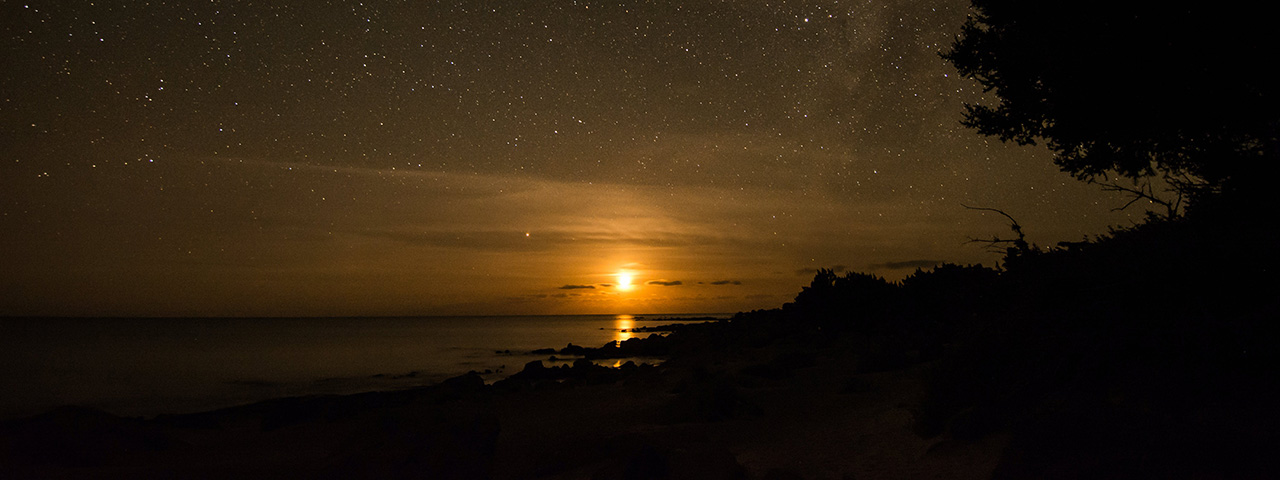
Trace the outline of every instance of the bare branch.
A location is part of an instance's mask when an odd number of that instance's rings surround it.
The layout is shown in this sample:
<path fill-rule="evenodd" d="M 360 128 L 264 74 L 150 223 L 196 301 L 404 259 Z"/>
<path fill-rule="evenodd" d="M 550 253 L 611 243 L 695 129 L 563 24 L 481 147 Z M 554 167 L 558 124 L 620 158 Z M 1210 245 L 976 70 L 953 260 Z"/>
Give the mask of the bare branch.
<path fill-rule="evenodd" d="M 986 243 L 989 251 L 1000 251 L 992 249 L 998 249 L 1000 245 L 1007 245 L 1005 251 L 1012 249 L 1022 253 L 1030 251 L 1030 248 L 1025 239 L 1025 235 L 1020 224 L 1013 217 L 1002 210 L 988 207 L 975 207 L 962 204 L 960 205 L 966 209 L 982 211 L 988 211 L 1000 214 L 1009 220 L 1011 230 L 1017 235 L 1017 239 L 1003 239 L 993 236 L 990 240 L 976 239 L 970 238 L 967 243 Z"/>
<path fill-rule="evenodd" d="M 985 249 L 989 252 L 996 253 L 1005 253 L 1010 246 L 1015 246 L 1018 244 L 1018 240 L 1008 239 L 1002 239 L 994 236 L 990 239 L 981 239 L 969 237 L 965 243 L 980 243 L 985 245 Z"/>
<path fill-rule="evenodd" d="M 962 204 L 960 205 L 966 209 L 984 211 L 989 211 L 997 213 L 1005 217 L 1010 220 L 1013 225 L 1018 225 L 1016 220 L 1004 211 L 995 208 L 985 207 L 975 207 Z"/>
<path fill-rule="evenodd" d="M 1142 184 L 1138 184 L 1135 178 L 1133 187 L 1122 185 L 1118 181 L 1108 179 L 1104 182 L 1090 180 L 1089 183 L 1099 185 L 1103 191 L 1124 193 L 1130 196 L 1130 200 L 1120 207 L 1111 209 L 1114 211 L 1123 211 L 1139 201 L 1144 199 L 1150 202 L 1164 207 L 1166 211 L 1165 217 L 1172 219 L 1180 216 L 1185 193 L 1197 182 L 1189 178 L 1175 178 L 1170 174 L 1166 173 L 1163 178 L 1172 188 L 1167 190 L 1176 194 L 1174 200 L 1167 200 L 1156 195 L 1150 180 L 1146 180 Z"/>

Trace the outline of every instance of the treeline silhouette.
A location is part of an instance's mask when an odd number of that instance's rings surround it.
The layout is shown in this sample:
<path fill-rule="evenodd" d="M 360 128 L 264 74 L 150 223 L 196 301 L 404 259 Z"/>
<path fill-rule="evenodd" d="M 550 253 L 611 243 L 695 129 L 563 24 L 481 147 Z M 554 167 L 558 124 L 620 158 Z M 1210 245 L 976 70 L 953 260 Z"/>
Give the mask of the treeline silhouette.
<path fill-rule="evenodd" d="M 1279 471 L 1271 448 L 1280 445 L 1276 375 L 1279 304 L 1275 276 L 1276 256 L 1265 227 L 1232 215 L 1202 215 L 1193 217 L 1157 218 L 1092 239 L 1044 248 L 1025 244 L 1009 249 L 1000 268 L 948 264 L 916 272 L 897 283 L 865 273 L 822 271 L 791 302 L 778 309 L 740 314 L 735 323 L 774 324 L 775 334 L 808 332 L 815 343 L 843 342 L 857 347 L 863 371 L 891 370 L 921 363 L 928 364 L 925 395 L 915 412 L 918 434 L 970 441 L 1005 432 L 1013 437 L 996 477 L 1023 478 L 1254 476 Z"/>
<path fill-rule="evenodd" d="M 1273 451 L 1280 441 L 1277 337 L 1276 257 L 1266 224 L 1221 214 L 1157 219 L 1095 238 L 1045 247 L 1015 242 L 998 267 L 944 264 L 894 282 L 873 275 L 822 270 L 790 302 L 779 308 L 741 313 L 731 319 L 663 326 L 660 334 L 592 347 L 571 345 L 532 353 L 573 357 L 571 365 L 529 361 L 520 372 L 490 385 L 475 371 L 436 385 L 399 391 L 286 398 L 210 412 L 139 419 L 72 407 L 29 418 L 0 422 L 0 478 L 172 476 L 180 478 L 204 476 L 530 478 L 594 471 L 593 478 L 753 478 L 725 446 L 693 440 L 699 450 L 682 450 L 686 438 L 751 425 L 846 430 L 842 438 L 883 436 L 886 431 L 858 431 L 859 425 L 886 424 L 898 433 L 901 406 L 912 412 L 911 428 L 941 452 L 981 452 L 993 444 L 1002 446 L 994 478 L 1273 478 L 1280 469 Z M 629 360 L 612 369 L 591 359 L 664 357 L 659 366 Z M 857 456 L 839 445 L 777 445 Z M 870 420 L 853 426 L 850 416 L 825 417 L 833 411 L 853 412 Z M 764 473 L 763 478 L 806 478 L 785 470 Z M 546 415 L 561 415 L 555 424 L 529 423 Z M 248 444 L 264 450 L 261 455 L 244 455 Z"/>
<path fill-rule="evenodd" d="M 970 16 L 943 57 L 964 77 L 974 80 L 990 95 L 966 106 L 962 123 L 985 135 L 1020 144 L 1044 144 L 1054 155 L 1054 163 L 1077 178 L 1156 198 L 1148 180 L 1159 176 L 1177 197 L 1170 206 L 1186 199 L 1194 205 L 1231 204 L 1237 207 L 1276 203 L 1270 187 L 1280 170 L 1280 86 L 1260 58 L 1278 45 L 1264 6 L 1255 2 L 1225 1 L 1156 9 L 1144 2 L 971 0 Z"/>

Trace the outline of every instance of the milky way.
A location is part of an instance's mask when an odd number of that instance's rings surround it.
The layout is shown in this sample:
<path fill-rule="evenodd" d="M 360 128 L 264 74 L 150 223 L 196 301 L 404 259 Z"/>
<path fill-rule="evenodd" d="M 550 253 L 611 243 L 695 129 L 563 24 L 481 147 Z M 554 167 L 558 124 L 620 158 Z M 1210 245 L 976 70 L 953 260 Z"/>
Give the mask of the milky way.
<path fill-rule="evenodd" d="M 965 240 L 1007 233 L 1002 217 L 963 209 L 962 204 L 1001 208 L 1018 218 L 1035 242 L 1075 240 L 1142 217 L 1141 209 L 1111 212 L 1126 201 L 1058 173 L 1044 148 L 1005 146 L 958 125 L 963 105 L 984 95 L 940 58 L 966 17 L 968 3 L 956 0 L 671 2 L 238 2 L 193 0 L 138 2 L 6 2 L 0 5 L 5 70 L 0 73 L 0 265 L 4 269 L 0 313 L 14 315 L 396 315 L 469 313 L 716 312 L 775 307 L 788 300 L 818 267 L 838 267 L 897 278 L 940 261 L 995 264 L 1000 258 Z M 620 290 L 615 282 L 622 271 L 634 276 L 635 288 Z"/>

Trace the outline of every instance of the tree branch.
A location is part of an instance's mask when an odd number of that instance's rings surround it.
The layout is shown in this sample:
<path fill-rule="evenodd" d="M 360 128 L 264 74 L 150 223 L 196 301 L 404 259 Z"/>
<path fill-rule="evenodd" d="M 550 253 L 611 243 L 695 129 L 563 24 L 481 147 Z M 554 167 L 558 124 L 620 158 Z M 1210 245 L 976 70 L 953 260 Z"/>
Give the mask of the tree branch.
<path fill-rule="evenodd" d="M 1011 230 L 1017 235 L 1017 239 L 1003 239 L 994 236 L 989 240 L 978 239 L 970 238 L 967 243 L 986 243 L 989 250 L 999 248 L 1000 245 L 1009 245 L 1004 251 L 1016 250 L 1016 253 L 1025 253 L 1030 251 L 1030 247 L 1025 240 L 1025 235 L 1020 224 L 1013 217 L 1002 210 L 988 207 L 975 207 L 962 204 L 960 205 L 967 209 L 981 211 L 987 211 L 997 213 L 1009 220 Z"/>
<path fill-rule="evenodd" d="M 1124 193 L 1132 197 L 1122 206 L 1112 209 L 1112 211 L 1123 211 L 1139 201 L 1145 199 L 1155 204 L 1163 206 L 1166 210 L 1165 217 L 1170 219 L 1179 217 L 1184 197 L 1184 189 L 1178 186 L 1190 182 L 1182 180 L 1176 180 L 1165 174 L 1165 180 L 1175 186 L 1174 190 L 1178 192 L 1175 199 L 1171 201 L 1157 197 L 1149 179 L 1139 185 L 1135 179 L 1133 187 L 1122 185 L 1116 181 L 1109 180 L 1102 182 L 1092 180 L 1088 182 L 1100 186 L 1103 191 Z"/>

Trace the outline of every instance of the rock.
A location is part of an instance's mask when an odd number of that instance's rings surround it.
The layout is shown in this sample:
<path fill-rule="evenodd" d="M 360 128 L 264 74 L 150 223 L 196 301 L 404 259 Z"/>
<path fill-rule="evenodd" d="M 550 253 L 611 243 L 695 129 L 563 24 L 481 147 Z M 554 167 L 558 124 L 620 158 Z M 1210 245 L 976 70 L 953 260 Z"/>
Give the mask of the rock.
<path fill-rule="evenodd" d="M 579 346 L 569 343 L 566 347 L 560 350 L 559 353 L 566 355 L 582 356 L 586 354 L 588 350 L 584 347 Z"/>
<path fill-rule="evenodd" d="M 463 375 L 444 380 L 441 384 L 443 387 L 461 390 L 482 390 L 485 385 L 484 380 L 479 373 L 473 370 Z"/>
<path fill-rule="evenodd" d="M 521 373 L 525 373 L 540 374 L 547 370 L 544 366 L 542 360 L 532 360 L 534 361 L 527 362 L 522 369 Z"/>
<path fill-rule="evenodd" d="M 34 468 L 36 472 L 48 467 L 92 468 L 106 466 L 124 456 L 163 452 L 185 445 L 182 441 L 139 419 L 118 417 L 102 411 L 79 407 L 60 407 L 47 413 L 32 417 L 0 423 L 0 454 L 0 477 L 8 478 L 7 470 L 20 471 L 24 468 Z M 19 478 L 28 475 L 24 474 L 12 477 Z"/>

